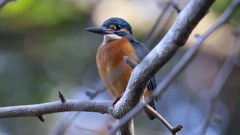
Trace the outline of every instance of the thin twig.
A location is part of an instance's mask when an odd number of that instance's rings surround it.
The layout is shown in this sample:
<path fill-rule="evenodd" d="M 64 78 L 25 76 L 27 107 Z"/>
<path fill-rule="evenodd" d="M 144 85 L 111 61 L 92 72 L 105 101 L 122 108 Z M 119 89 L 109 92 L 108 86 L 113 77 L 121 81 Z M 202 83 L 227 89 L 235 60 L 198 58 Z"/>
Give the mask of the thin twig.
<path fill-rule="evenodd" d="M 240 25 L 239 25 L 237 30 L 234 34 L 235 39 L 234 40 L 234 44 L 232 47 L 232 48 L 229 53 L 228 57 L 225 61 L 216 78 L 215 79 L 213 84 L 209 91 L 210 91 L 213 93 L 214 93 L 211 100 L 211 108 L 209 112 L 208 117 L 205 122 L 202 130 L 201 135 L 205 135 L 209 126 L 211 122 L 211 119 L 214 114 L 216 103 L 217 100 L 227 79 L 229 76 L 236 62 L 239 55 L 240 47 L 237 41 L 240 36 L 240 35 L 236 34 L 240 32 Z"/>
<path fill-rule="evenodd" d="M 65 117 L 63 117 L 56 127 L 49 133 L 52 135 L 61 135 L 65 134 L 65 132 L 72 123 L 73 119 L 74 121 L 75 119 L 80 113 L 81 112 L 72 112 L 68 113 Z"/>
<path fill-rule="evenodd" d="M 178 3 L 177 3 L 173 1 L 171 2 L 171 6 L 175 9 L 178 14 L 179 12 L 180 14 L 181 10 L 179 6 Z"/>
<path fill-rule="evenodd" d="M 41 122 L 45 122 L 45 118 L 44 115 L 40 115 L 42 116 L 38 116 L 38 118 Z"/>
<path fill-rule="evenodd" d="M 184 127 L 181 125 L 179 125 L 176 127 L 175 128 L 170 125 L 167 121 L 167 120 L 164 119 L 157 111 L 153 109 L 150 105 L 146 104 L 145 108 L 147 108 L 150 113 L 151 111 L 151 115 L 152 114 L 157 118 L 168 128 L 170 132 L 174 135 Z"/>
<path fill-rule="evenodd" d="M 207 32 L 197 39 L 197 42 L 192 46 L 194 47 L 190 48 L 180 61 L 161 83 L 159 84 L 157 88 L 156 93 L 153 93 L 153 95 L 145 99 L 145 102 L 148 103 L 154 98 L 155 98 L 159 95 L 162 95 L 166 90 L 171 83 L 177 76 L 182 70 L 186 65 L 193 57 L 196 53 L 199 47 L 205 39 L 219 27 L 227 20 L 228 20 L 231 15 L 238 5 L 240 0 L 236 0 L 231 3 L 225 11 L 218 19 L 215 23 Z M 113 135 L 119 127 L 130 119 L 138 113 L 144 108 L 144 106 L 140 104 L 139 104 L 136 106 L 124 116 L 122 117 L 116 125 L 112 126 L 113 127 L 109 132 L 110 135 Z M 184 10 L 184 8 L 182 12 L 181 10 L 181 14 Z M 208 1 L 203 1 L 206 2 L 210 2 Z M 194 0 L 195 1 L 190 1 L 192 2 L 196 1 Z"/>
<path fill-rule="evenodd" d="M 147 46 L 151 45 L 154 40 L 155 40 L 157 36 L 158 37 L 157 34 L 158 35 L 163 31 L 160 29 L 158 29 L 158 27 L 162 22 L 165 16 L 165 19 L 167 14 L 173 14 L 172 13 L 174 12 L 170 9 L 174 8 L 177 13 L 180 13 L 181 10 L 176 2 L 176 0 L 170 0 L 172 1 L 162 2 L 160 3 L 164 6 L 158 17 L 156 22 L 155 23 L 146 37 L 144 38 L 143 43 L 144 44 Z M 164 21 L 165 23 L 164 27 L 166 24 L 166 22 L 170 23 L 167 21 Z M 170 16 L 171 18 L 171 15 L 168 16 L 168 21 L 169 19 Z M 155 34 L 156 36 L 154 36 Z"/>
<path fill-rule="evenodd" d="M 58 90 L 59 96 L 61 103 L 65 103 L 66 101 L 66 100 L 63 94 L 60 90 Z"/>
<path fill-rule="evenodd" d="M 90 99 L 94 99 L 98 94 L 103 92 L 106 91 L 106 88 L 101 79 L 95 84 L 95 87 L 89 89 L 95 89 L 91 91 L 88 90 L 85 92 L 86 94 L 89 98 Z M 95 92 L 92 92 L 93 91 Z"/>
<path fill-rule="evenodd" d="M 156 30 L 157 27 L 160 23 L 164 17 L 171 8 L 171 2 L 168 2 L 165 6 L 164 4 L 164 8 L 163 8 L 161 13 L 159 15 L 157 20 L 152 28 L 146 37 L 144 38 L 143 43 L 144 44 L 147 46 L 149 46 L 152 41 L 150 37 L 152 37 L 155 32 L 157 29 Z"/>
<path fill-rule="evenodd" d="M 124 60 L 133 70 L 137 65 L 137 63 L 133 61 L 130 57 L 126 56 L 124 56 Z"/>
<path fill-rule="evenodd" d="M 171 131 L 173 128 L 167 121 L 168 120 L 166 120 L 155 110 L 150 106 L 147 104 L 146 104 L 145 108 L 147 108 L 150 113 L 151 111 L 151 115 L 152 114 L 157 118 Z"/>
<path fill-rule="evenodd" d="M 106 88 L 102 89 L 99 89 L 93 92 L 89 91 L 84 92 L 86 93 L 86 95 L 90 98 L 88 99 L 93 99 L 94 98 L 100 93 L 104 92 L 106 89 Z"/>
<path fill-rule="evenodd" d="M 172 134 L 175 135 L 177 135 L 175 134 L 183 128 L 183 125 L 180 125 L 179 123 L 179 125 L 171 130 Z"/>
<path fill-rule="evenodd" d="M 215 98 L 217 98 L 219 95 L 225 83 L 233 68 L 236 62 L 239 55 L 239 42 L 236 41 L 239 39 L 236 39 L 240 37 L 236 35 L 234 35 L 234 43 L 230 51 L 229 52 L 228 58 L 225 61 L 217 76 L 216 77 L 214 82 L 213 83 L 212 88 L 211 86 L 210 91 L 214 93 L 212 97 Z M 240 33 L 240 25 L 238 27 Z"/>

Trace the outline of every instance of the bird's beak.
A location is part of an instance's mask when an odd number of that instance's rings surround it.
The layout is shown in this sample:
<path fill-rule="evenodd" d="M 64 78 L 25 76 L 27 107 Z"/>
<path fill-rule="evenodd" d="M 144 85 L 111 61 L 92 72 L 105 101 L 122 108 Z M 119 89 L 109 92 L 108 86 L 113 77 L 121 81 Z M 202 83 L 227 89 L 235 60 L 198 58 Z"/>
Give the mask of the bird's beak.
<path fill-rule="evenodd" d="M 108 29 L 104 27 L 89 27 L 91 28 L 86 28 L 86 32 L 87 31 L 99 34 L 103 35 L 108 34 L 113 34 L 115 31 L 112 29 Z"/>

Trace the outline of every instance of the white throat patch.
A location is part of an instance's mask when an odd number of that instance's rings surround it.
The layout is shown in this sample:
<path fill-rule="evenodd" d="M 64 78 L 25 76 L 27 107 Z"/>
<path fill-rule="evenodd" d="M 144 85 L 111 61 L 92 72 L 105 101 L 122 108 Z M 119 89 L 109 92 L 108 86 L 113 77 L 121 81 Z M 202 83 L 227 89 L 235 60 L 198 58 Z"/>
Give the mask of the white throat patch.
<path fill-rule="evenodd" d="M 117 39 L 121 39 L 121 36 L 119 36 L 115 34 L 107 34 L 105 35 L 104 36 L 103 41 L 103 45 L 104 45 L 109 41 Z"/>

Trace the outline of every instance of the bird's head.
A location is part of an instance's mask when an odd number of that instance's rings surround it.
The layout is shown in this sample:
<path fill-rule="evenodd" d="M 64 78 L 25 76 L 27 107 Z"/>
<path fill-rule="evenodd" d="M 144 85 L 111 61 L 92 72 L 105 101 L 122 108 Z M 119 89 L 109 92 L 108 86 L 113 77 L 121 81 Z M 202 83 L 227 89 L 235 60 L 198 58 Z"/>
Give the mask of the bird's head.
<path fill-rule="evenodd" d="M 104 35 L 103 45 L 107 43 L 109 41 L 114 40 L 121 39 L 122 36 L 125 36 L 132 35 L 132 29 L 128 22 L 121 18 L 120 18 L 114 17 L 116 18 L 111 18 L 107 20 L 103 23 L 101 27 L 91 27 L 86 29 L 87 31 L 99 34 Z"/>

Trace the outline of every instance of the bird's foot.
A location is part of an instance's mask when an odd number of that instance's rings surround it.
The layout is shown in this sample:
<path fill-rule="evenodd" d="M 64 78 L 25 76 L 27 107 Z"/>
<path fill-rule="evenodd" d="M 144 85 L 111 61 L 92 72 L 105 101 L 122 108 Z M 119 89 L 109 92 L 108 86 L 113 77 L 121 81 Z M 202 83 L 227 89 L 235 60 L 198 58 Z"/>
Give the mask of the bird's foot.
<path fill-rule="evenodd" d="M 120 96 L 115 99 L 113 103 L 113 108 L 114 106 L 121 98 L 124 94 L 123 92 Z"/>

